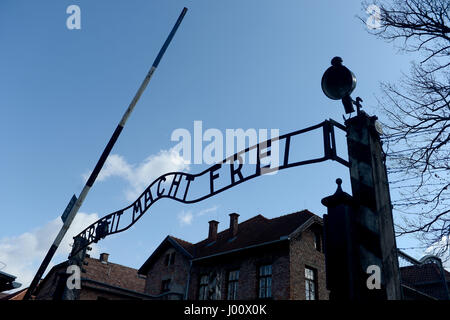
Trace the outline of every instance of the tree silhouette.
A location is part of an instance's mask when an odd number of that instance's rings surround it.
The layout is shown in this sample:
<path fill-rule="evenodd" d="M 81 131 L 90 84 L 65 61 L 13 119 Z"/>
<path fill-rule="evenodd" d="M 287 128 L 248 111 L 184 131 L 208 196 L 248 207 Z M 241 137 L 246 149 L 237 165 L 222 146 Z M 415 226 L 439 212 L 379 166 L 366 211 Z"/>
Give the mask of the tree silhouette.
<path fill-rule="evenodd" d="M 449 260 L 450 230 L 450 87 L 450 21 L 449 14 L 450 0 L 386 0 L 363 2 L 364 9 L 371 15 L 368 19 L 359 18 L 368 26 L 369 32 L 379 38 L 399 46 L 401 50 L 414 56 L 416 61 L 411 63 L 411 69 L 408 74 L 403 74 L 402 80 L 398 84 L 386 83 L 381 84 L 383 95 L 377 99 L 385 117 L 381 119 L 386 132 L 383 139 L 386 147 L 387 164 L 392 190 L 398 191 L 399 197 L 393 201 L 394 208 L 401 217 L 402 223 L 396 225 L 398 235 L 415 234 L 427 248 L 445 260 Z"/>

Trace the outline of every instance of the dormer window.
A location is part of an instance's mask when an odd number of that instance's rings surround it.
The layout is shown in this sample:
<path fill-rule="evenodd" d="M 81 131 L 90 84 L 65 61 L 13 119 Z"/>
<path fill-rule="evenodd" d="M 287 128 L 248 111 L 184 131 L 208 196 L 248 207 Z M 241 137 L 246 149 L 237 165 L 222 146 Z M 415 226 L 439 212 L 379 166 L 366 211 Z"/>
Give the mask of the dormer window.
<path fill-rule="evenodd" d="M 321 246 L 321 237 L 320 232 L 316 231 L 314 233 L 314 246 L 316 250 L 320 252 L 322 251 Z"/>
<path fill-rule="evenodd" d="M 169 292 L 170 290 L 170 285 L 171 279 L 165 279 L 167 280 L 163 280 L 161 286 L 161 293 Z"/>
<path fill-rule="evenodd" d="M 173 265 L 175 261 L 175 252 L 171 252 L 171 253 L 166 254 L 165 259 L 165 265 L 168 266 Z"/>

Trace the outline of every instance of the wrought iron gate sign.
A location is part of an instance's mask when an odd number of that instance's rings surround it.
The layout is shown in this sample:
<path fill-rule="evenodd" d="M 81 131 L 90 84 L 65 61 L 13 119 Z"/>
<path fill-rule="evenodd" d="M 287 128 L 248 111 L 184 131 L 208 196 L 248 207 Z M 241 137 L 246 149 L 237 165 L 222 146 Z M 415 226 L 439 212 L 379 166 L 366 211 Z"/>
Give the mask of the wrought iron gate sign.
<path fill-rule="evenodd" d="M 71 252 L 72 256 L 88 245 L 104 238 L 109 235 L 125 231 L 140 219 L 145 212 L 157 201 L 164 198 L 169 198 L 184 203 L 195 203 L 210 197 L 248 180 L 271 172 L 298 166 L 330 160 L 334 160 L 348 167 L 349 163 L 337 155 L 334 126 L 346 132 L 346 127 L 331 119 L 313 126 L 276 137 L 247 148 L 229 157 L 198 174 L 191 174 L 180 172 L 173 172 L 167 173 L 154 180 L 132 204 L 122 209 L 109 214 L 96 221 L 76 236 L 84 239 L 85 246 L 80 248 L 77 252 Z M 289 156 L 292 137 L 320 128 L 323 129 L 324 155 L 318 158 L 300 161 L 292 161 Z M 284 142 L 284 148 L 280 151 L 283 155 L 276 168 L 268 165 L 262 165 L 262 159 L 270 157 L 274 142 Z M 252 174 L 243 173 L 243 157 L 248 153 L 256 151 L 256 166 Z M 205 194 L 195 195 L 190 191 L 194 183 L 202 179 L 209 179 L 209 189 Z M 229 175 L 230 182 L 222 186 L 218 186 L 216 180 L 223 174 Z"/>

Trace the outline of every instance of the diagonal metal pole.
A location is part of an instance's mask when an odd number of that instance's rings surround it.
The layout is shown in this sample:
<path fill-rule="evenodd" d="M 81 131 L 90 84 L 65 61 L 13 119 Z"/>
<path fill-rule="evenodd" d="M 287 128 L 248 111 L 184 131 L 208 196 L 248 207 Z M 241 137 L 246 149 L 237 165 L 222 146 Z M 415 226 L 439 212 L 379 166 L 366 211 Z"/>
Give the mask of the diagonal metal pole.
<path fill-rule="evenodd" d="M 62 227 L 40 266 L 27 291 L 24 297 L 24 300 L 29 300 L 37 285 L 44 273 L 62 240 L 65 235 L 83 202 L 104 164 L 127 121 L 137 103 L 148 84 L 159 63 L 182 21 L 188 9 L 184 7 L 175 24 L 159 52 L 150 69 L 138 90 L 119 123 L 100 157 L 94 169 L 82 190 L 78 198 L 66 218 Z"/>

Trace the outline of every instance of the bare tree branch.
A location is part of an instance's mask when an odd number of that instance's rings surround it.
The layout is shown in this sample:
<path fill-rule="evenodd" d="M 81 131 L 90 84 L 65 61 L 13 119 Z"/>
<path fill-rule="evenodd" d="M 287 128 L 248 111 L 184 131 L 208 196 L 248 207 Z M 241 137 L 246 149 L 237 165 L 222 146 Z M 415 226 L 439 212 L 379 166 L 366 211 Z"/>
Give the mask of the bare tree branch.
<path fill-rule="evenodd" d="M 384 140 L 386 149 L 388 172 L 392 189 L 400 195 L 392 200 L 395 211 L 403 222 L 396 225 L 399 235 L 414 234 L 428 247 L 445 260 L 450 258 L 449 252 L 450 236 L 450 76 L 450 0 L 376 0 L 362 3 L 364 11 L 370 5 L 374 4 L 380 8 L 379 29 L 368 29 L 368 32 L 381 39 L 397 44 L 405 52 L 418 54 L 418 62 L 412 63 L 410 73 L 404 74 L 402 80 L 399 84 L 382 83 L 381 87 L 383 95 L 377 99 L 384 116 L 383 123 L 387 131 Z M 368 17 L 358 17 L 365 24 Z"/>

